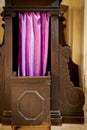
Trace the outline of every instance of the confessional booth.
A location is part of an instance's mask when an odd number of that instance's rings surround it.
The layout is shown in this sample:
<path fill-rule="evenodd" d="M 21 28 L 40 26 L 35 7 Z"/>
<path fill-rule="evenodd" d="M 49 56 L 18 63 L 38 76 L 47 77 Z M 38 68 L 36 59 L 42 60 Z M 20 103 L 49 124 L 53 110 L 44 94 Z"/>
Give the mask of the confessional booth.
<path fill-rule="evenodd" d="M 1 123 L 5 124 L 9 124 L 15 126 L 38 126 L 43 124 L 54 125 L 58 125 L 64 123 L 84 123 L 84 114 L 83 110 L 84 102 L 84 94 L 82 90 L 78 85 L 76 87 L 74 80 L 72 80 L 72 69 L 75 75 L 74 62 L 72 65 L 71 54 L 71 50 L 65 41 L 64 34 L 64 27 L 65 27 L 63 23 L 64 19 L 62 12 L 61 14 L 60 5 L 62 0 L 25 0 L 27 1 L 21 0 L 6 0 L 4 10 L 2 14 L 3 19 L 5 22 L 4 26 L 4 30 L 5 30 L 3 43 L 0 47 L 0 119 Z"/>

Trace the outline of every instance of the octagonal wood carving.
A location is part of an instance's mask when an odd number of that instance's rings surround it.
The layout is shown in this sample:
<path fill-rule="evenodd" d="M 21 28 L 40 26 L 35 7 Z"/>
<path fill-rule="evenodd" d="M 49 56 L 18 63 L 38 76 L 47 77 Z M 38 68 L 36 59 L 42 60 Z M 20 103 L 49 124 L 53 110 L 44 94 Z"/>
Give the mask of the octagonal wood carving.
<path fill-rule="evenodd" d="M 36 91 L 24 91 L 24 92 L 17 100 L 17 110 L 20 115 L 26 120 L 35 120 L 40 117 L 43 113 L 43 111 L 44 107 L 43 109 L 44 98 Z"/>

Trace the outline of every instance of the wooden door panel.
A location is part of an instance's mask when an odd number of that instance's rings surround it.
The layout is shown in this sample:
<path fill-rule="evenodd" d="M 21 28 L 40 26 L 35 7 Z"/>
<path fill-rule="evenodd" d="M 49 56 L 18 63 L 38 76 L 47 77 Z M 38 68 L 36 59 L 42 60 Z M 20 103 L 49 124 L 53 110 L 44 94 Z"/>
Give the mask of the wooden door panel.
<path fill-rule="evenodd" d="M 15 125 L 39 125 L 43 123 L 44 122 L 49 122 L 50 120 L 50 79 L 46 76 L 48 78 L 43 77 L 46 79 L 39 78 L 19 77 L 11 78 L 12 95 L 12 99 L 11 103 L 12 107 L 12 124 Z"/>

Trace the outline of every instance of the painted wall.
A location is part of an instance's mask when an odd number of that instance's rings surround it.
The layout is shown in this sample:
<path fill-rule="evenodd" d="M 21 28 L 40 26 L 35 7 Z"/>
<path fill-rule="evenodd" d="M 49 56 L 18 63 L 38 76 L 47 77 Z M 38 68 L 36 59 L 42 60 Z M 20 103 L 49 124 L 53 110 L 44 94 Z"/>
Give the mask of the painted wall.
<path fill-rule="evenodd" d="M 68 31 L 69 31 L 68 33 L 69 37 L 68 42 L 70 43 L 67 43 L 71 46 L 72 50 L 72 57 L 73 61 L 79 65 L 80 63 L 80 56 L 81 50 L 80 52 L 82 41 L 83 43 L 83 17 L 84 5 L 83 7 L 84 3 L 83 0 L 63 0 L 62 3 L 63 4 L 69 6 L 69 15 L 68 22 L 69 20 L 68 25 L 69 23 L 68 28 L 69 28 Z"/>
<path fill-rule="evenodd" d="M 2 18 L 0 15 L 0 44 L 2 44 L 3 40 L 4 30 L 2 26 L 3 23 Z M 0 6 L 0 14 L 3 10 Z"/>
<path fill-rule="evenodd" d="M 86 93 L 87 91 L 87 0 L 84 0 L 84 6 L 85 4 L 84 9 L 84 32 L 83 43 L 84 47 L 83 48 L 84 52 L 83 57 L 84 55 L 83 64 L 83 72 L 84 76 L 83 74 L 84 78 L 83 82 Z"/>
<path fill-rule="evenodd" d="M 3 7 L 5 4 L 5 0 L 0 0 L 0 7 Z"/>
<path fill-rule="evenodd" d="M 1 15 L 0 16 L 0 44 L 2 44 L 3 40 L 4 30 L 2 26 L 3 23 Z M 0 15 L 3 10 L 3 8 L 1 8 L 5 5 L 5 1 L 4 0 L 0 0 Z"/>

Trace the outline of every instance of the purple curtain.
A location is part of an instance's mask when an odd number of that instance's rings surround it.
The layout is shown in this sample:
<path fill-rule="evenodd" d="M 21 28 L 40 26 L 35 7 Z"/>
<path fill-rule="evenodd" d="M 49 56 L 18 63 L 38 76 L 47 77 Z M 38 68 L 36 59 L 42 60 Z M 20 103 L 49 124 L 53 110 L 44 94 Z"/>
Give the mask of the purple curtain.
<path fill-rule="evenodd" d="M 48 52 L 48 44 L 49 28 L 49 18 L 46 12 L 40 13 L 42 12 L 30 12 L 32 13 L 27 12 L 25 13 L 19 13 L 19 46 L 18 63 L 18 76 L 44 76 L 46 73 L 47 62 Z"/>

